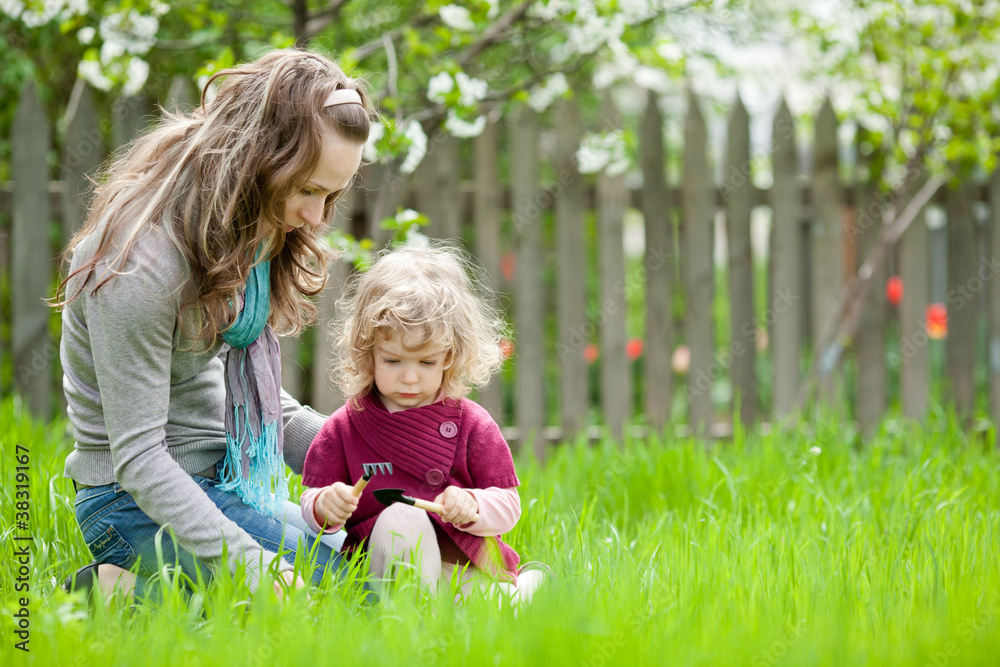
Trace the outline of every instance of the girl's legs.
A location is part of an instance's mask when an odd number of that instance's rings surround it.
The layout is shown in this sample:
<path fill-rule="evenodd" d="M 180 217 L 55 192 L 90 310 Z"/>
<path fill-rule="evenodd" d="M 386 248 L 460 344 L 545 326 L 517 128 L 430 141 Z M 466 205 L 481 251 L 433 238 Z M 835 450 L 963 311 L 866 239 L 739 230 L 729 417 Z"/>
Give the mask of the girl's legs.
<path fill-rule="evenodd" d="M 400 503 L 387 507 L 378 517 L 369 540 L 370 568 L 373 577 L 383 580 L 394 562 L 403 562 L 415 565 L 421 578 L 431 591 L 436 590 L 438 586 L 446 588 L 451 585 L 453 578 L 459 578 L 460 591 L 455 602 L 469 596 L 476 588 L 496 591 L 503 594 L 514 602 L 528 602 L 543 578 L 542 572 L 534 570 L 527 571 L 518 576 L 517 584 L 500 581 L 471 564 L 463 565 L 441 560 L 441 551 L 434 526 L 425 511 Z"/>
<path fill-rule="evenodd" d="M 433 524 L 425 511 L 402 503 L 396 503 L 383 510 L 375 524 L 368 542 L 371 574 L 378 579 L 384 579 L 388 570 L 396 560 L 415 565 L 422 581 L 432 590 L 436 589 L 441 576 L 441 560 L 437 537 Z"/>
<path fill-rule="evenodd" d="M 134 595 L 143 596 L 147 578 L 156 572 L 158 560 L 156 541 L 161 528 L 140 510 L 131 497 L 117 483 L 79 490 L 76 499 L 76 515 L 82 531 L 95 560 L 99 563 L 98 580 L 103 590 L 111 590 L 117 582 L 119 590 L 127 591 L 134 585 Z M 285 555 L 286 560 L 293 563 L 297 549 L 313 547 L 313 540 L 294 527 L 285 525 L 278 519 L 259 513 L 243 503 L 237 495 L 217 490 L 218 481 L 192 474 L 194 479 L 221 511 L 253 537 L 266 549 L 275 552 L 284 549 L 291 552 Z M 211 571 L 184 549 L 176 549 L 168 532 L 160 533 L 160 552 L 164 563 L 179 565 L 188 576 L 195 579 L 199 570 L 206 581 L 211 577 Z M 338 565 L 342 557 L 320 542 L 316 549 L 316 568 L 313 572 L 313 582 L 319 583 L 326 567 Z M 136 579 L 121 571 L 131 569 L 139 562 L 138 575 Z"/>

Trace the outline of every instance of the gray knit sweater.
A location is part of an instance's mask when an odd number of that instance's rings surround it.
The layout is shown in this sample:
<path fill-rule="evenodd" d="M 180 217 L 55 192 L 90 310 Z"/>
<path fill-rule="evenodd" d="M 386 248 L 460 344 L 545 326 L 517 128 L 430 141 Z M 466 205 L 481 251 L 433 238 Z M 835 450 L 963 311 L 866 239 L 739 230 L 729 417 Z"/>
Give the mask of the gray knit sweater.
<path fill-rule="evenodd" d="M 250 587 L 256 590 L 262 567 L 268 567 L 277 554 L 263 549 L 249 535 L 221 513 L 190 476 L 220 460 L 225 452 L 223 359 L 228 347 L 220 342 L 206 352 L 183 351 L 191 342 L 182 335 L 179 319 L 183 290 L 192 288 L 187 262 L 161 229 L 144 232 L 133 247 L 126 272 L 114 277 L 95 294 L 90 293 L 107 265 L 99 265 L 80 294 L 63 310 L 61 349 L 65 394 L 76 443 L 66 462 L 65 475 L 87 485 L 101 485 L 116 481 L 133 496 L 139 508 L 158 524 L 171 526 L 181 546 L 211 567 L 220 567 L 224 542 L 228 548 L 230 571 L 245 558 Z M 282 392 L 285 461 L 295 473 L 301 472 L 306 452 L 325 418 Z M 100 230 L 78 245 L 71 263 L 71 271 L 88 259 L 96 249 Z M 72 297 L 81 287 L 82 277 L 69 283 L 67 294 Z M 283 559 L 278 570 L 292 569 Z"/>

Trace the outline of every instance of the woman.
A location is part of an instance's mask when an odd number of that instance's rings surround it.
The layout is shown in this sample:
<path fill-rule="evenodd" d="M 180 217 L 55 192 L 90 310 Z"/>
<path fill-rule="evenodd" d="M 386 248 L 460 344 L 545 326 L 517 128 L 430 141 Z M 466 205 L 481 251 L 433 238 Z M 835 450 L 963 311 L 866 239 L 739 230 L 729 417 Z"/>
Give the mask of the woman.
<path fill-rule="evenodd" d="M 108 593 L 116 586 L 143 596 L 146 576 L 157 572 L 156 534 L 169 525 L 179 550 L 167 534 L 161 541 L 165 563 L 178 562 L 184 570 L 246 567 L 248 585 L 255 591 L 264 570 L 273 566 L 289 584 L 295 551 L 312 543 L 280 519 L 284 495 L 284 463 L 299 473 L 308 447 L 325 419 L 280 390 L 280 355 L 274 333 L 295 334 L 315 318 L 316 308 L 306 297 L 319 294 L 327 279 L 328 252 L 321 239 L 337 199 L 353 182 L 374 113 L 364 88 L 321 54 L 291 50 L 270 52 L 253 63 L 216 73 L 205 87 L 222 78 L 218 94 L 189 116 L 169 116 L 113 163 L 97 192 L 86 224 L 65 251 L 71 269 L 61 288 L 63 315 L 61 353 L 68 410 L 76 442 L 64 468 L 77 490 L 76 515 L 95 562 L 75 574 L 76 588 L 98 584 Z M 321 543 L 313 581 L 340 557 Z"/>

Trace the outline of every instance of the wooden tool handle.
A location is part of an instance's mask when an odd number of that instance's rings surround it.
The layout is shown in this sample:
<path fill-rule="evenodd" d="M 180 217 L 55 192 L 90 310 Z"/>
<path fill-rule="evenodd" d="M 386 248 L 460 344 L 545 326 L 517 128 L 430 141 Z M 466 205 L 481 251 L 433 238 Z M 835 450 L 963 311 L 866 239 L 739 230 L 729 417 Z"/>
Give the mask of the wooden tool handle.
<path fill-rule="evenodd" d="M 368 484 L 369 480 L 363 477 L 361 477 L 352 489 L 352 495 L 359 498 L 367 484 Z"/>
<path fill-rule="evenodd" d="M 420 509 L 436 513 L 440 515 L 444 513 L 444 505 L 420 499 L 414 499 L 414 506 Z M 480 520 L 478 513 L 475 513 L 472 522 L 474 523 Z"/>

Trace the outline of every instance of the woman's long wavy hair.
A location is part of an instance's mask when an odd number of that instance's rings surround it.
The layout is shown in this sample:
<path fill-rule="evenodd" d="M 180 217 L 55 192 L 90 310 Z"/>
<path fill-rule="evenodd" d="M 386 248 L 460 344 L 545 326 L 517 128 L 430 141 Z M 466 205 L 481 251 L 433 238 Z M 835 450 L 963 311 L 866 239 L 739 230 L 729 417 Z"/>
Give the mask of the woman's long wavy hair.
<path fill-rule="evenodd" d="M 428 247 L 405 246 L 380 253 L 368 271 L 357 274 L 347 288 L 341 304 L 342 316 L 335 326 L 337 345 L 333 377 L 354 409 L 362 409 L 364 397 L 374 389 L 374 350 L 379 340 L 405 336 L 415 351 L 434 341 L 447 349 L 441 392 L 445 399 L 461 399 L 472 388 L 484 388 L 505 361 L 499 345 L 509 331 L 494 293 L 483 273 L 459 246 L 439 241 Z"/>
<path fill-rule="evenodd" d="M 331 251 L 312 225 L 304 225 L 288 236 L 284 231 L 284 211 L 286 202 L 317 167 L 320 159 L 324 133 L 333 132 L 348 141 L 365 143 L 375 113 L 364 81 L 347 77 L 335 63 L 320 54 L 293 49 L 270 51 L 255 62 L 216 72 L 205 85 L 200 106 L 189 115 L 167 114 L 155 129 L 136 140 L 104 169 L 105 182 L 97 187 L 86 224 L 72 239 L 63 256 L 67 263 L 81 240 L 97 232 L 102 236 L 93 255 L 64 279 L 53 302 L 63 307 L 78 295 L 101 263 L 108 266 L 93 286 L 95 292 L 125 269 L 132 246 L 143 231 L 159 225 L 187 260 L 192 273 L 186 305 L 196 306 L 197 318 L 185 323 L 192 343 L 214 344 L 219 333 L 235 322 L 234 302 L 256 260 L 271 259 L 271 324 L 279 334 L 296 333 L 315 319 L 317 309 L 310 299 L 326 285 Z M 344 104 L 323 108 L 323 103 L 334 89 L 356 89 L 364 104 Z M 206 99 L 210 84 L 223 79 L 215 98 Z M 70 279 L 82 275 L 77 292 L 68 296 Z M 331 195 L 324 212 L 326 221 L 333 216 L 334 199 Z"/>

